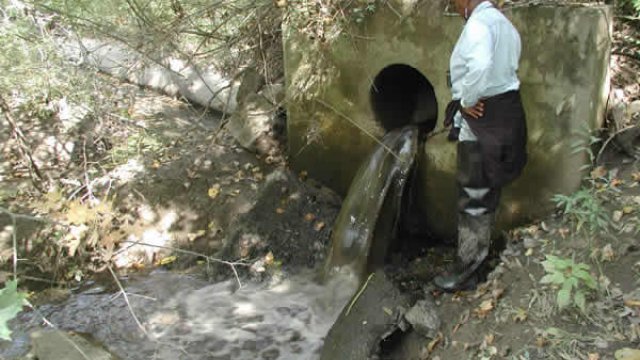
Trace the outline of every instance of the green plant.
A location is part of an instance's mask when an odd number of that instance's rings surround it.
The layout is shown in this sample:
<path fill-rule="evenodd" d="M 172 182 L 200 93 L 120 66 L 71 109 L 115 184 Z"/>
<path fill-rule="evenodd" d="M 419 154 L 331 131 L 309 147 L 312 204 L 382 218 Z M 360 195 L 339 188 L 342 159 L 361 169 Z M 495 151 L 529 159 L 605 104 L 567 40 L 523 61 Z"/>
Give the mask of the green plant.
<path fill-rule="evenodd" d="M 570 305 L 574 305 L 584 312 L 586 308 L 586 293 L 597 289 L 596 281 L 589 272 L 590 267 L 584 263 L 576 263 L 573 259 L 563 258 L 551 255 L 546 255 L 546 260 L 542 262 L 542 266 L 544 267 L 546 274 L 539 282 L 543 284 L 552 284 L 561 287 L 557 294 L 557 303 L 560 309 L 563 309 Z"/>
<path fill-rule="evenodd" d="M 640 13 L 640 0 L 623 0 L 619 2 L 619 6 L 623 13 L 629 13 L 637 17 Z"/>
<path fill-rule="evenodd" d="M 586 126 L 579 130 L 573 136 L 577 139 L 570 145 L 572 150 L 571 153 L 572 154 L 586 153 L 589 159 L 589 163 L 582 166 L 580 170 L 582 171 L 590 168 L 595 161 L 596 160 L 596 156 L 593 150 L 594 146 L 602 140 L 597 136 L 593 135 L 592 131 Z"/>
<path fill-rule="evenodd" d="M 556 194 L 552 199 L 557 207 L 561 208 L 563 214 L 567 217 L 569 221 L 576 223 L 577 230 L 580 231 L 586 223 L 589 232 L 594 233 L 598 231 L 608 231 L 610 223 L 610 218 L 608 213 L 602 205 L 602 201 L 592 189 L 582 188 L 582 189 L 570 195 Z"/>
<path fill-rule="evenodd" d="M 11 341 L 11 331 L 7 325 L 7 322 L 11 320 L 21 311 L 23 306 L 26 304 L 25 298 L 26 298 L 25 294 L 18 292 L 17 287 L 17 282 L 13 280 L 11 281 L 7 281 L 4 288 L 0 290 L 0 339 Z"/>

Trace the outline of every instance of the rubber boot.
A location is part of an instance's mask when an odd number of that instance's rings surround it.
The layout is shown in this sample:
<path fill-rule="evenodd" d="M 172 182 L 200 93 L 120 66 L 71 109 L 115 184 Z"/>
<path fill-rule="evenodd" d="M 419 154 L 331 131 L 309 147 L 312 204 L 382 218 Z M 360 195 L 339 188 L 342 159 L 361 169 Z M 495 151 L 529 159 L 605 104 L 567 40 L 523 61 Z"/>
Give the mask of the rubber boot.
<path fill-rule="evenodd" d="M 467 213 L 463 213 L 459 215 L 458 234 L 458 255 L 456 261 L 450 269 L 435 277 L 433 281 L 436 286 L 442 290 L 450 292 L 475 289 L 477 282 L 477 278 L 476 273 L 488 255 L 491 242 L 491 231 L 493 214 L 489 213 L 473 216 Z"/>

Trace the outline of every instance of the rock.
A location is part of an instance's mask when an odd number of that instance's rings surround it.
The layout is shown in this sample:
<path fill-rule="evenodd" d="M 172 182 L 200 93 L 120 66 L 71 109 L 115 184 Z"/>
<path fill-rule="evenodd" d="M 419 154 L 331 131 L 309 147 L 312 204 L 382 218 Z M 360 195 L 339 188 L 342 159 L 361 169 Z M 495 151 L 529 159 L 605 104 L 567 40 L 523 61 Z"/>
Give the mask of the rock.
<path fill-rule="evenodd" d="M 436 307 L 433 299 L 428 298 L 428 299 L 418 301 L 404 316 L 406 320 L 410 323 L 417 332 L 426 337 L 431 338 L 435 338 L 440 328 L 441 322 L 436 310 Z"/>
<path fill-rule="evenodd" d="M 232 135 L 242 147 L 250 151 L 257 151 L 259 140 L 269 134 L 272 130 L 276 121 L 277 115 L 276 108 L 265 98 L 256 94 L 254 94 L 247 97 L 238 111 L 231 118 L 228 125 L 228 129 Z M 259 153 L 263 153 L 269 149 L 261 148 Z"/>
<path fill-rule="evenodd" d="M 626 127 L 627 119 L 628 121 L 628 113 L 627 108 L 625 103 L 621 102 L 615 104 L 611 109 L 611 117 L 613 121 L 616 132 Z"/>
<path fill-rule="evenodd" d="M 242 78 L 240 86 L 236 95 L 236 102 L 241 105 L 251 96 L 257 94 L 258 92 L 263 86 L 265 82 L 264 78 L 253 68 L 249 67 L 243 71 Z"/>
<path fill-rule="evenodd" d="M 45 331 L 37 331 L 31 335 L 35 357 L 40 360 L 58 360 L 62 359 L 69 360 L 84 360 L 88 359 L 95 360 L 116 360 L 117 358 L 109 353 L 99 345 L 78 334 L 71 334 L 60 331 L 47 330 Z"/>

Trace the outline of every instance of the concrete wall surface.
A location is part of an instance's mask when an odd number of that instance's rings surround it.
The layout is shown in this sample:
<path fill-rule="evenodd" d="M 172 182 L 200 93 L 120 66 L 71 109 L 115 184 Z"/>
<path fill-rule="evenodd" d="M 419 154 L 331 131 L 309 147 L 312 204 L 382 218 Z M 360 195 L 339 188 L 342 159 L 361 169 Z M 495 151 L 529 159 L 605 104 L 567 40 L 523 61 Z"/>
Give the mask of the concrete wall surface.
<path fill-rule="evenodd" d="M 323 49 L 321 61 L 332 70 L 330 80 L 312 96 L 300 96 L 298 82 L 303 72 L 317 66 L 318 59 L 311 50 L 318 46 L 292 27 L 284 26 L 285 68 L 287 76 L 289 152 L 291 164 L 295 169 L 302 170 L 344 195 L 360 163 L 385 133 L 371 102 L 372 86 L 380 73 L 390 65 L 402 64 L 418 70 L 432 86 L 436 96 L 438 121 L 434 136 L 427 141 L 419 160 L 419 193 L 431 231 L 438 236 L 450 237 L 454 233 L 456 217 L 455 144 L 446 141 L 446 131 L 441 131 L 444 110 L 451 95 L 446 85 L 446 73 L 451 52 L 463 25 L 460 17 L 445 13 L 445 0 L 424 1 L 393 0 L 359 23 L 354 22 L 332 46 Z M 583 176 L 581 169 L 589 160 L 586 151 L 575 152 L 576 147 L 588 144 L 589 131 L 602 125 L 608 87 L 608 70 L 612 13 L 606 6 L 539 5 L 514 8 L 503 11 L 520 32 L 523 46 L 520 68 L 521 88 L 529 132 L 529 162 L 521 178 L 505 189 L 499 211 L 500 223 L 503 228 L 545 214 L 552 206 L 550 199 L 553 194 L 572 192 L 578 187 Z"/>

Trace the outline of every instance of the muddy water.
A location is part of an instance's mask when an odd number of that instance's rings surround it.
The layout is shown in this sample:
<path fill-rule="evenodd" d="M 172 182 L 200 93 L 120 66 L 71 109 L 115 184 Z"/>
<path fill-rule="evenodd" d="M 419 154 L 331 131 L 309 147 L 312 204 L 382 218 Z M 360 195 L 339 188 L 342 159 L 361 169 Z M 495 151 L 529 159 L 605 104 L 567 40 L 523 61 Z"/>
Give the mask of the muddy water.
<path fill-rule="evenodd" d="M 212 284 L 194 276 L 157 271 L 143 277 L 123 280 L 128 300 L 120 294 L 97 286 L 75 294 L 62 303 L 45 305 L 36 312 L 25 312 L 13 323 L 14 341 L 10 344 L 0 342 L 0 359 L 20 359 L 31 348 L 30 333 L 48 327 L 43 324 L 43 317 L 62 331 L 80 333 L 121 359 L 174 359 L 251 360 L 256 359 L 319 360 L 325 336 L 355 292 L 359 280 L 354 275 L 338 273 L 322 286 L 312 282 L 316 274 L 309 271 L 267 282 L 247 283 L 237 292 L 235 280 Z M 372 154 L 370 161 L 364 164 L 353 191 L 345 202 L 348 206 L 343 207 L 341 226 L 333 229 L 344 236 L 334 238 L 333 257 L 329 263 L 331 268 L 347 265 L 360 273 L 368 269 L 372 253 L 379 252 L 383 255 L 396 226 L 399 203 L 417 148 L 417 129 L 409 127 L 387 135 L 384 140 L 385 146 L 377 148 Z M 380 334 L 360 332 L 349 333 L 349 344 L 362 344 L 363 334 L 376 341 Z M 385 291 L 373 294 L 379 298 L 377 305 L 387 298 Z M 386 325 L 391 320 L 383 317 L 379 325 Z M 390 302 L 385 306 L 393 310 L 397 302 Z M 370 310 L 380 312 L 380 307 L 372 306 Z"/>
<path fill-rule="evenodd" d="M 419 129 L 413 125 L 390 131 L 383 139 L 381 144 L 365 159 L 356 174 L 333 227 L 330 252 L 325 271 L 329 273 L 333 268 L 349 266 L 362 277 L 382 264 L 390 241 L 394 238 L 400 213 L 401 201 L 406 184 L 417 154 Z"/>
<path fill-rule="evenodd" d="M 38 312 L 23 313 L 14 324 L 14 342 L 0 350 L 0 358 L 19 358 L 29 347 L 29 333 L 42 328 L 42 315 L 62 330 L 87 334 L 113 354 L 123 359 L 217 359 L 252 360 L 256 359 L 301 360 L 318 358 L 324 337 L 342 309 L 354 292 L 357 285 L 355 277 L 348 274 L 340 274 L 323 286 L 312 282 L 313 274 L 306 273 L 269 283 L 247 283 L 239 290 L 234 292 L 235 281 L 210 284 L 195 277 L 164 272 L 156 272 L 145 278 L 131 281 L 125 286 L 131 306 L 146 332 L 146 337 L 136 323 L 123 297 L 96 287 L 72 296 L 62 304 L 42 306 Z"/>

